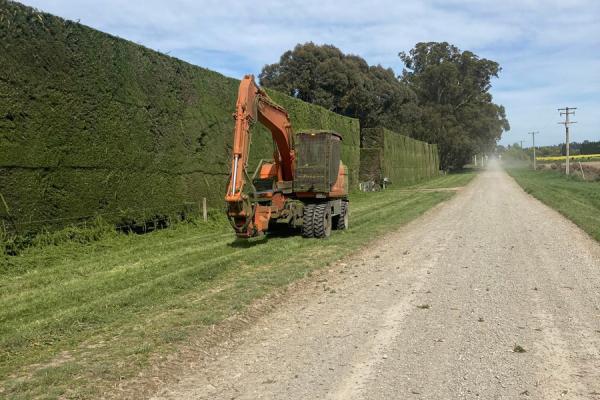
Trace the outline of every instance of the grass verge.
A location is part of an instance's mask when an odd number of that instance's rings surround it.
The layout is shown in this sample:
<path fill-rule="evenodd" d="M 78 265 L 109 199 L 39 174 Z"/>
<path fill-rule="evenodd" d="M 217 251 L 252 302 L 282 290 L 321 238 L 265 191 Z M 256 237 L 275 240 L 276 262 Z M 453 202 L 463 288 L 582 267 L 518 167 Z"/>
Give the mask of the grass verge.
<path fill-rule="evenodd" d="M 151 356 L 171 352 L 191 335 L 244 309 L 250 302 L 362 247 L 375 237 L 398 227 L 452 196 L 451 192 L 412 192 L 388 190 L 380 193 L 356 193 L 351 195 L 351 226 L 348 231 L 335 232 L 329 240 L 308 240 L 298 236 L 272 236 L 256 242 L 237 242 L 224 218 L 210 224 L 186 223 L 145 235 L 107 235 L 91 243 L 70 242 L 28 248 L 19 255 L 1 258 L 0 279 L 0 396 L 14 399 L 45 398 L 95 398 L 104 388 L 114 386 L 120 381 L 134 376 L 148 366 Z M 465 185 L 475 174 L 468 173 L 439 177 L 416 186 L 429 188 Z"/>
<path fill-rule="evenodd" d="M 528 169 L 516 168 L 506 170 L 518 183 L 523 189 L 547 205 L 555 209 L 575 223 L 595 239 L 600 241 L 600 182 L 588 182 L 572 177 L 568 177 L 556 171 L 535 171 Z"/>

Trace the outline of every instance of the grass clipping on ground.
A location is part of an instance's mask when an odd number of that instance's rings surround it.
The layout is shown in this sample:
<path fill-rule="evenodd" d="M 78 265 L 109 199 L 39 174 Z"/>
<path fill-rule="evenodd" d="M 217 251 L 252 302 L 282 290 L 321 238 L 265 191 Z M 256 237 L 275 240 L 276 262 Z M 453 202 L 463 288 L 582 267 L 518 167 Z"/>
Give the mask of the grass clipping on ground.
<path fill-rule="evenodd" d="M 252 301 L 287 285 L 363 246 L 375 237 L 398 227 L 452 196 L 449 191 L 431 192 L 399 190 L 388 190 L 383 192 L 352 194 L 350 199 L 351 221 L 349 231 L 334 232 L 329 240 L 311 240 L 296 236 L 275 236 L 256 242 L 236 242 L 231 229 L 223 219 L 210 223 L 186 223 L 145 235 L 112 234 L 87 244 L 65 243 L 55 246 L 40 246 L 27 249 L 19 257 L 3 257 L 0 278 L 0 397 L 18 398 L 47 397 L 97 397 L 99 391 L 116 386 L 121 381 L 133 377 L 146 368 L 155 355 L 172 352 L 191 335 L 198 336 L 207 327 L 244 310 Z M 413 188 L 459 186 L 468 182 L 474 174 L 462 174 L 436 178 Z"/>

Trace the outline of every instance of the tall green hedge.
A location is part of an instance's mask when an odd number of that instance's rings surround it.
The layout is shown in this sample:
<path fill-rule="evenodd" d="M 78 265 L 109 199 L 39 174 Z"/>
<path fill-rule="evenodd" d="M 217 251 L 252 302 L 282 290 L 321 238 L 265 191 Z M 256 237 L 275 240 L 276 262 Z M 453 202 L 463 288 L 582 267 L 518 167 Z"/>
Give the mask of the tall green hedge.
<path fill-rule="evenodd" d="M 210 207 L 222 207 L 224 190 L 227 179 L 233 126 L 232 114 L 236 101 L 238 81 L 87 27 L 5 0 L 0 0 L 0 223 L 19 232 L 58 227 L 99 215 L 114 223 L 146 220 L 180 211 L 206 197 Z M 336 130 L 344 136 L 343 159 L 350 168 L 352 183 L 357 181 L 359 164 L 359 125 L 357 120 L 344 117 L 275 92 L 270 92 L 275 100 L 288 109 L 295 129 L 316 128 Z M 263 128 L 257 127 L 253 135 L 251 169 L 260 158 L 272 158 L 273 141 Z"/>
<path fill-rule="evenodd" d="M 388 178 L 392 184 L 397 186 L 414 183 L 436 175 L 439 169 L 439 158 L 437 145 L 425 143 L 383 128 L 371 128 L 362 130 L 360 177 L 360 181 L 373 181 L 380 183 L 383 178 Z"/>

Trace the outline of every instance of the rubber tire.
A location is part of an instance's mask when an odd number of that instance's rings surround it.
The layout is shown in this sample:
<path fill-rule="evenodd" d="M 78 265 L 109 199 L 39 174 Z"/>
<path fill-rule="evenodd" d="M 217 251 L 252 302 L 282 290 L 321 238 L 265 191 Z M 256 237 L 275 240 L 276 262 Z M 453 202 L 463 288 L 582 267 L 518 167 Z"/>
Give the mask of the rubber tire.
<path fill-rule="evenodd" d="M 332 225 L 332 221 L 331 208 L 328 202 L 325 203 L 317 204 L 314 209 L 313 224 L 313 234 L 315 238 L 326 238 L 330 236 L 331 232 Z"/>
<path fill-rule="evenodd" d="M 341 210 L 340 214 L 335 218 L 335 229 L 338 230 L 344 230 L 348 229 L 349 221 L 349 206 L 348 201 L 342 201 Z"/>
<path fill-rule="evenodd" d="M 310 238 L 314 237 L 314 218 L 315 204 L 305 204 L 303 211 L 303 218 L 302 233 L 303 237 Z"/>

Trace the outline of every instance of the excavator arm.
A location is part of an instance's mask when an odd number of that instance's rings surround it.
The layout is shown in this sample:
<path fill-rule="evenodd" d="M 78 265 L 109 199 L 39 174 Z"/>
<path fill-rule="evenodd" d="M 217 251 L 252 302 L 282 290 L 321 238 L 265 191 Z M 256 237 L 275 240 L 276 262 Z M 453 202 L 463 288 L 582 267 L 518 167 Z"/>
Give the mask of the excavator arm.
<path fill-rule="evenodd" d="M 247 183 L 248 175 L 247 171 L 250 146 L 251 127 L 257 121 L 266 127 L 271 133 L 277 148 L 274 161 L 277 174 L 277 180 L 281 183 L 294 181 L 295 159 L 292 128 L 287 112 L 271 100 L 265 91 L 257 86 L 252 75 L 246 75 L 240 83 L 236 107 L 236 111 L 234 115 L 235 123 L 233 138 L 233 153 L 230 177 L 225 198 L 228 208 L 228 216 L 238 236 L 253 236 L 259 227 L 253 220 L 257 211 L 256 205 L 251 203 L 248 194 L 244 190 Z"/>

